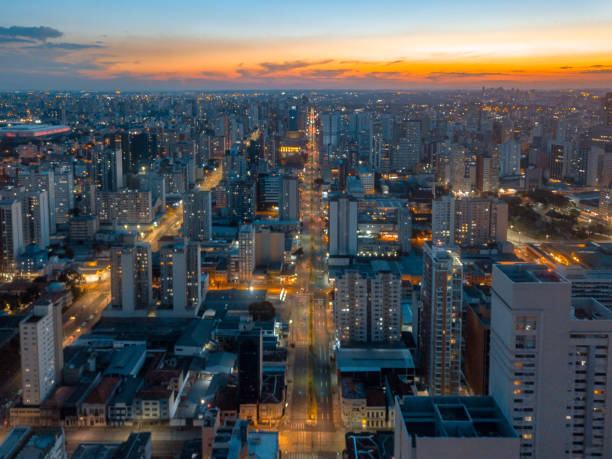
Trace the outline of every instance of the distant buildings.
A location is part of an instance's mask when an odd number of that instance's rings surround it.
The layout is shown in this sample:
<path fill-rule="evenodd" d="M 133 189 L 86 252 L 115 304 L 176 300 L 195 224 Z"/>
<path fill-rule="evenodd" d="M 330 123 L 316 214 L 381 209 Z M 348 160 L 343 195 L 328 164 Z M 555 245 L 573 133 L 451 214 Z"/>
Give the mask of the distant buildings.
<path fill-rule="evenodd" d="M 242 225 L 239 230 L 238 236 L 239 264 L 239 278 L 241 282 L 250 282 L 255 268 L 256 257 L 255 240 L 255 230 L 252 224 Z"/>

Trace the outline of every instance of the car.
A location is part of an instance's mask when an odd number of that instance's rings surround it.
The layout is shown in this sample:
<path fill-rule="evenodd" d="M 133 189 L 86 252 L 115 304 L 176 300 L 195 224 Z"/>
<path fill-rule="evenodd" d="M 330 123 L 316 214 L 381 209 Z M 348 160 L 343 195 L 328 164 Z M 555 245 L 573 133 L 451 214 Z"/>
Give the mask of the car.
<path fill-rule="evenodd" d="M 72 315 L 73 316 L 70 316 L 69 320 L 72 321 L 76 319 L 76 316 Z"/>

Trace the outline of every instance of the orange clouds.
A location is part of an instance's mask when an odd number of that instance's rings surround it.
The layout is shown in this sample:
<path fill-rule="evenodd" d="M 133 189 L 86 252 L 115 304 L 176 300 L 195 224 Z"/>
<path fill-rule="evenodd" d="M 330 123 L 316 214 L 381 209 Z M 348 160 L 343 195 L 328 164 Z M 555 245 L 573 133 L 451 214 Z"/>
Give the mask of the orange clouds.
<path fill-rule="evenodd" d="M 207 82 L 219 81 L 240 86 L 265 87 L 353 87 L 394 88 L 479 85 L 490 83 L 523 86 L 537 85 L 576 86 L 612 86 L 612 24 L 602 24 L 591 27 L 532 29 L 490 30 L 456 33 L 419 33 L 389 36 L 275 38 L 247 40 L 220 40 L 185 38 L 150 38 L 134 37 L 110 42 L 97 59 L 95 68 L 81 71 L 85 75 L 96 78 L 132 77 L 154 80 L 189 80 L 206 86 Z"/>

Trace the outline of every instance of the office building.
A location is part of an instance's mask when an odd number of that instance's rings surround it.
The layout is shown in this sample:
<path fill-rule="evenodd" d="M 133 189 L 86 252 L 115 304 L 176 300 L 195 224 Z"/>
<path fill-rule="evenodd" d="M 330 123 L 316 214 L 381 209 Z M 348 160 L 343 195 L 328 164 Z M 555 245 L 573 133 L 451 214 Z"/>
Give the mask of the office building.
<path fill-rule="evenodd" d="M 492 397 L 480 396 L 407 396 L 395 398 L 394 458 L 399 459 L 437 459 L 442 458 L 465 459 L 518 459 L 520 439 L 506 417 Z"/>
<path fill-rule="evenodd" d="M 152 286 L 152 264 L 150 243 L 139 243 L 132 245 L 120 246 L 111 248 L 111 305 L 108 313 L 117 313 L 127 316 L 133 315 L 138 316 L 146 315 L 153 299 Z"/>
<path fill-rule="evenodd" d="M 160 253 L 160 268 L 161 300 L 162 308 L 170 308 L 174 316 L 193 316 L 197 314 L 202 301 L 201 260 L 200 243 L 191 241 L 176 241 L 162 246 Z"/>
<path fill-rule="evenodd" d="M 24 243 L 23 232 L 22 209 L 21 202 L 17 199 L 5 199 L 0 201 L 0 273 L 5 276 L 13 276 L 16 270 L 17 257 L 23 251 Z"/>
<path fill-rule="evenodd" d="M 488 198 L 475 198 L 469 197 L 457 198 L 447 195 L 432 201 L 432 241 L 444 245 L 454 245 L 462 247 L 469 247 L 478 246 L 495 242 L 503 242 L 507 240 L 508 207 L 506 203 Z"/>
<path fill-rule="evenodd" d="M 96 152 L 95 163 L 95 178 L 98 186 L 104 191 L 120 191 L 123 187 L 123 162 L 122 151 L 119 149 L 106 149 Z"/>
<path fill-rule="evenodd" d="M 239 230 L 238 237 L 239 259 L 238 263 L 239 265 L 239 280 L 245 283 L 249 283 L 252 279 L 253 272 L 255 268 L 256 255 L 255 244 L 255 230 L 252 224 L 242 225 Z"/>
<path fill-rule="evenodd" d="M 291 176 L 283 175 L 281 181 L 281 187 L 279 199 L 279 221 L 295 220 L 299 220 L 299 194 L 298 181 L 295 176 Z"/>
<path fill-rule="evenodd" d="M 420 327 L 421 353 L 430 395 L 458 395 L 461 381 L 462 306 L 462 283 L 463 267 L 457 253 L 446 247 L 426 243 L 424 247 L 423 260 L 423 278 L 421 292 L 421 322 Z"/>
<path fill-rule="evenodd" d="M 43 303 L 34 306 L 34 313 L 19 324 L 22 386 L 22 401 L 25 406 L 40 405 L 51 393 L 56 384 L 60 384 L 61 372 L 63 365 L 63 334 L 62 309 L 61 304 Z"/>
<path fill-rule="evenodd" d="M 199 190 L 195 190 L 186 194 L 183 199 L 183 232 L 184 236 L 193 241 L 198 241 L 203 242 L 212 240 L 212 200 L 210 191 Z"/>
<path fill-rule="evenodd" d="M 230 180 L 228 186 L 228 206 L 230 209 L 232 216 L 241 222 L 252 221 L 254 216 L 255 198 L 255 186 L 253 181 L 246 179 L 248 180 Z"/>
<path fill-rule="evenodd" d="M 329 203 L 329 226 L 328 230 L 329 240 L 329 253 L 330 257 L 356 256 L 357 252 L 357 200 L 347 195 L 330 196 Z"/>
<path fill-rule="evenodd" d="M 493 266 L 489 391 L 521 437 L 521 457 L 553 458 L 564 457 L 608 457 L 612 455 L 611 412 L 607 388 L 610 384 L 612 347 L 612 312 L 593 298 L 572 298 L 572 284 L 545 265 L 516 263 Z"/>
<path fill-rule="evenodd" d="M 341 345 L 360 343 L 391 343 L 399 341 L 401 330 L 401 275 L 395 263 L 378 260 L 365 264 L 355 264 L 339 268 L 329 275 L 334 278 L 334 312 L 337 340 Z"/>
<path fill-rule="evenodd" d="M 258 411 L 257 407 L 261 394 L 263 379 L 263 343 L 261 329 L 242 332 L 238 337 L 238 357 L 237 361 L 238 371 L 238 400 L 240 408 L 240 419 L 256 423 L 258 418 Z"/>

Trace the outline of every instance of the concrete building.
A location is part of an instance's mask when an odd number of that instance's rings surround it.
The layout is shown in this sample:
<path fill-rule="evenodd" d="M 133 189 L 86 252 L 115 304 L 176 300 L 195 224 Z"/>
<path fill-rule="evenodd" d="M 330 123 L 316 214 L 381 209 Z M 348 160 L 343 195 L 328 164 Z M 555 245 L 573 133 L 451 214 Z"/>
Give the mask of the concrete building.
<path fill-rule="evenodd" d="M 15 199 L 5 199 L 0 202 L 0 274 L 7 276 L 11 276 L 15 274 L 18 255 L 23 251 L 24 244 L 21 201 Z"/>
<path fill-rule="evenodd" d="M 473 198 L 469 197 L 457 199 L 452 196 L 448 195 L 432 201 L 432 241 L 445 245 L 455 245 L 463 247 L 477 246 L 494 242 L 505 242 L 507 238 L 508 207 L 506 203 L 488 198 Z"/>
<path fill-rule="evenodd" d="M 211 191 L 195 190 L 186 194 L 183 199 L 183 235 L 193 241 L 198 241 L 203 242 L 212 240 L 212 206 Z"/>
<path fill-rule="evenodd" d="M 73 189 L 74 181 L 72 165 L 70 164 L 61 164 L 54 167 L 55 211 L 56 224 L 60 224 L 67 223 L 70 216 L 70 212 L 74 207 L 74 194 Z"/>
<path fill-rule="evenodd" d="M 36 244 L 40 249 L 45 249 L 49 246 L 50 238 L 49 211 L 48 194 L 46 190 L 41 191 L 33 191 L 24 193 L 22 197 L 22 208 L 23 230 L 24 245 Z"/>
<path fill-rule="evenodd" d="M 553 458 L 564 457 L 608 457 L 612 455 L 612 438 L 610 426 L 612 419 L 612 409 L 607 389 L 612 372 L 612 313 L 594 298 L 572 298 L 572 284 L 545 265 L 517 263 L 505 265 L 495 265 L 493 270 L 490 366 L 489 390 L 521 437 L 521 457 Z"/>
<path fill-rule="evenodd" d="M 583 268 L 582 266 L 573 265 L 571 266 L 559 266 L 556 271 L 562 278 L 571 283 L 572 298 L 593 298 L 597 300 L 607 307 L 612 310 L 612 270 L 608 270 L 604 269 L 600 270 Z"/>
<path fill-rule="evenodd" d="M 347 195 L 340 195 L 329 198 L 329 227 L 328 231 L 329 237 L 329 255 L 333 257 L 338 256 L 355 256 L 357 253 L 357 200 Z"/>
<path fill-rule="evenodd" d="M 501 146 L 499 174 L 501 177 L 516 176 L 520 175 L 521 171 L 520 167 L 521 153 L 521 147 L 520 143 L 513 141 L 502 144 Z"/>
<path fill-rule="evenodd" d="M 446 247 L 437 246 L 426 243 L 424 247 L 423 262 L 423 277 L 421 294 L 422 311 L 421 315 L 420 334 L 422 359 L 430 394 L 435 395 L 458 395 L 461 379 L 462 308 L 462 283 L 463 267 L 457 253 Z"/>
<path fill-rule="evenodd" d="M 256 254 L 255 243 L 255 230 L 253 224 L 249 224 L 240 226 L 238 243 L 239 249 L 239 281 L 247 283 L 251 281 L 254 269 L 255 269 Z"/>
<path fill-rule="evenodd" d="M 443 458 L 464 459 L 518 459 L 520 439 L 492 397 L 476 396 L 433 396 L 427 397 L 409 396 L 402 399 L 396 397 L 395 404 L 394 455 L 395 459 L 434 459 Z"/>
<path fill-rule="evenodd" d="M 399 341 L 401 330 L 401 275 L 395 264 L 380 260 L 376 260 L 366 264 L 356 264 L 338 268 L 335 272 L 330 274 L 334 279 L 334 313 L 336 329 L 336 338 L 343 345 L 354 343 L 391 343 Z"/>
<path fill-rule="evenodd" d="M 170 308 L 174 316 L 193 316 L 198 313 L 202 300 L 202 283 L 200 246 L 199 242 L 183 241 L 176 241 L 161 247 L 160 254 L 160 267 L 161 299 L 162 307 Z"/>
<path fill-rule="evenodd" d="M 34 313 L 19 324 L 20 337 L 21 370 L 22 384 L 22 403 L 27 406 L 36 406 L 41 404 L 51 393 L 56 384 L 60 383 L 63 360 L 63 346 L 62 310 L 61 305 L 49 304 L 39 304 L 34 309 Z"/>
<path fill-rule="evenodd" d="M 129 246 L 111 247 L 111 303 L 108 313 L 112 314 L 117 313 L 128 316 L 133 315 L 146 315 L 153 299 L 152 286 L 152 261 L 150 243 L 139 243 Z"/>

